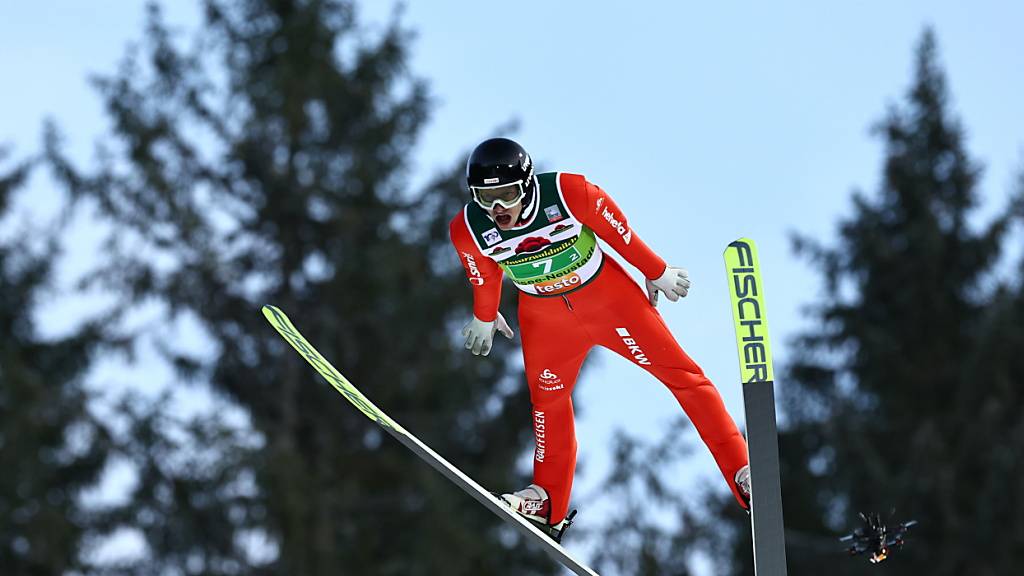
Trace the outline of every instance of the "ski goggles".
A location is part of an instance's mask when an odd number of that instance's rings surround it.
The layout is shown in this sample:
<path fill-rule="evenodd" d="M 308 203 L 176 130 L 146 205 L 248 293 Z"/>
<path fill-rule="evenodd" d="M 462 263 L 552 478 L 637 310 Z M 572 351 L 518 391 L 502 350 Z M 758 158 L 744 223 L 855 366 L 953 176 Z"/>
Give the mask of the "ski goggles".
<path fill-rule="evenodd" d="M 483 187 L 470 187 L 475 201 L 484 209 L 492 209 L 496 203 L 507 209 L 511 209 L 522 200 L 525 195 L 525 191 L 522 180 L 517 182 L 502 185 Z"/>

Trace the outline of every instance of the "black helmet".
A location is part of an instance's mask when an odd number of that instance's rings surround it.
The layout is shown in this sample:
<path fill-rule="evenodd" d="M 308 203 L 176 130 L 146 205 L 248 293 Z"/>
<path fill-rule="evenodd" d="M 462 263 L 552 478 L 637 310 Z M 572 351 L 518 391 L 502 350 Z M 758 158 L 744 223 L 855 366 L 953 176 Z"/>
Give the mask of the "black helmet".
<path fill-rule="evenodd" d="M 524 148 L 514 141 L 504 138 L 493 138 L 484 141 L 477 146 L 471 154 L 467 163 L 466 174 L 468 185 L 474 199 L 482 208 L 489 209 L 497 202 L 509 209 L 525 197 L 527 205 L 531 202 L 534 188 L 534 172 L 531 158 Z"/>

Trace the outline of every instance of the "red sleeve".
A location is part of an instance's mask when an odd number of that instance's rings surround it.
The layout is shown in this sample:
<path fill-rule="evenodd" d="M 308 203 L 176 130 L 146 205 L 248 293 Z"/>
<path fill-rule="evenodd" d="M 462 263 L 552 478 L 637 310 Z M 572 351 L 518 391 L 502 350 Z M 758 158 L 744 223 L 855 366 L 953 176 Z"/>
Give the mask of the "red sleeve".
<path fill-rule="evenodd" d="M 581 175 L 564 173 L 560 175 L 563 194 L 570 210 L 586 226 L 594 231 L 598 237 L 607 243 L 649 279 L 655 279 L 661 276 L 665 270 L 667 264 L 646 245 L 630 227 L 625 216 L 609 195 L 598 186 L 588 181 Z"/>
<path fill-rule="evenodd" d="M 487 322 L 495 320 L 498 313 L 503 272 L 496 262 L 482 253 L 473 239 L 466 223 L 462 211 L 450 223 L 449 230 L 452 243 L 466 272 L 467 277 L 473 289 L 474 305 L 474 314 L 478 320 Z"/>

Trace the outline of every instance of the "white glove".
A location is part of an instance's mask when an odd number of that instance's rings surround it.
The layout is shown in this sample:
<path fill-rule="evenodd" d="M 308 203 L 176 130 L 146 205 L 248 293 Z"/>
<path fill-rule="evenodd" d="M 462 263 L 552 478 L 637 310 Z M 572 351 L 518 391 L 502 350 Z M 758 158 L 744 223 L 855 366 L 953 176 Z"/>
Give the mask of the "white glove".
<path fill-rule="evenodd" d="M 657 306 L 658 298 L 658 292 L 664 292 L 669 300 L 674 302 L 688 294 L 688 290 L 691 284 L 688 273 L 685 269 L 667 266 L 664 272 L 658 279 L 652 280 L 646 280 L 646 286 L 650 302 L 652 306 Z"/>
<path fill-rule="evenodd" d="M 466 337 L 465 348 L 471 350 L 474 355 L 482 355 L 487 356 L 491 350 L 493 338 L 496 331 L 500 331 L 505 336 L 511 340 L 513 337 L 513 332 L 506 321 L 500 313 L 499 313 L 495 321 L 485 322 L 478 319 L 474 316 L 472 320 L 463 328 L 462 335 Z"/>

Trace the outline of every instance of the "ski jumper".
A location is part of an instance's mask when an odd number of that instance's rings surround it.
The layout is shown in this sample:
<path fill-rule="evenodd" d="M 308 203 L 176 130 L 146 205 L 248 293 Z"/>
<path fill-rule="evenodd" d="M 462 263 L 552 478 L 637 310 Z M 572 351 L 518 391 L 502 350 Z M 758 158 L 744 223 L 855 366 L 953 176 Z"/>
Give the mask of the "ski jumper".
<path fill-rule="evenodd" d="M 551 505 L 551 524 L 559 523 L 567 514 L 577 455 L 571 394 L 586 354 L 597 344 L 642 367 L 667 386 L 695 426 L 738 501 L 743 502 L 734 483 L 734 473 L 748 462 L 746 443 L 726 409 L 717 390 L 696 363 L 682 350 L 644 291 L 616 261 L 602 251 L 596 240 L 602 239 L 651 280 L 661 276 L 667 265 L 629 228 L 626 218 L 605 191 L 575 173 L 545 173 L 535 176 L 539 194 L 522 218 L 524 225 L 501 231 L 479 205 L 471 201 L 450 223 L 450 235 L 473 289 L 475 316 L 482 321 L 494 321 L 497 315 L 503 275 L 508 275 L 520 291 L 519 318 L 525 367 L 530 392 L 535 439 L 534 482 L 547 490 Z"/>

